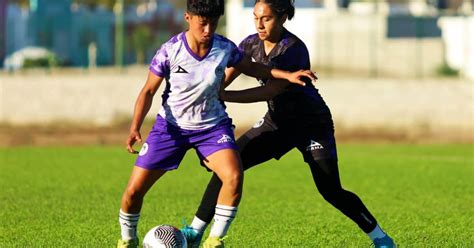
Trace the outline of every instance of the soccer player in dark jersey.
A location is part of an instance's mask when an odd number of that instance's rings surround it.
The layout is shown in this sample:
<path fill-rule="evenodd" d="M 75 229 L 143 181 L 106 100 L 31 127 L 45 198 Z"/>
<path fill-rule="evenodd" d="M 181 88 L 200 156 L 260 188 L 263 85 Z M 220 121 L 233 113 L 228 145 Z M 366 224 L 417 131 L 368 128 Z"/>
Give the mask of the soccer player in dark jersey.
<path fill-rule="evenodd" d="M 386 248 L 395 247 L 393 240 L 381 229 L 376 220 L 364 205 L 357 195 L 344 189 L 341 185 L 338 170 L 338 163 L 333 123 L 330 111 L 326 104 L 312 83 L 307 82 L 305 86 L 293 85 L 286 81 L 260 78 L 260 87 L 237 91 L 227 91 L 221 90 L 221 100 L 244 103 L 260 101 L 268 101 L 268 111 L 262 120 L 257 123 L 237 140 L 244 170 L 274 158 L 278 159 L 293 148 L 297 148 L 303 156 L 305 162 L 309 165 L 313 178 L 318 190 L 327 201 L 356 223 L 372 240 L 375 247 L 382 247 Z M 305 44 L 297 37 L 284 28 L 283 23 L 294 16 L 294 1 L 288 0 L 256 0 L 254 8 L 254 21 L 258 33 L 249 36 L 242 41 L 239 46 L 246 55 L 257 61 L 275 68 L 291 71 L 296 71 L 300 69 L 310 69 L 309 55 Z M 199 208 L 191 225 L 181 229 L 187 238 L 190 247 L 198 247 L 202 234 L 214 215 L 217 197 L 222 184 L 218 177 L 214 174 L 209 183 Z M 231 83 L 240 73 L 239 69 L 230 67 L 226 71 L 226 76 L 224 87 Z"/>
<path fill-rule="evenodd" d="M 292 73 L 251 62 L 234 43 L 224 37 L 214 33 L 220 17 L 224 12 L 224 0 L 188 0 L 185 19 L 189 26 L 188 30 L 174 36 L 159 49 L 151 62 L 147 80 L 137 99 L 130 132 L 126 142 L 128 152 L 139 154 L 127 185 L 123 194 L 119 216 L 119 222 L 121 229 L 121 239 L 118 240 L 117 247 L 138 247 L 137 226 L 144 196 L 157 180 L 168 171 L 177 169 L 187 150 L 195 149 L 202 162 L 218 176 L 224 185 L 217 200 L 216 218 L 209 237 L 205 243 L 205 247 L 223 247 L 222 241 L 236 213 L 242 190 L 242 168 L 232 129 L 232 124 L 219 97 L 219 89 L 225 75 L 225 68 L 233 66 L 249 76 L 281 78 L 297 83 L 302 83 L 300 77 L 314 77 L 310 70 L 302 70 Z M 154 94 L 165 79 L 166 87 L 163 93 L 162 107 L 159 112 L 154 125 L 140 151 L 135 153 L 133 146 L 136 141 L 141 141 L 140 129 L 144 119 L 152 104 Z"/>

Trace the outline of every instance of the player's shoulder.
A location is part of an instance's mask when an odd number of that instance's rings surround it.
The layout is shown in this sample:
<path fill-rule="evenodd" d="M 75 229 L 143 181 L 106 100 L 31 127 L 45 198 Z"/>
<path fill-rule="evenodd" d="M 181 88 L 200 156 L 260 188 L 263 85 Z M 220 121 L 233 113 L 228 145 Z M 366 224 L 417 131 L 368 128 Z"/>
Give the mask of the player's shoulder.
<path fill-rule="evenodd" d="M 294 48 L 301 49 L 307 49 L 306 46 L 306 45 L 299 37 L 287 30 L 286 29 L 282 41 L 285 47 L 296 49 Z"/>
<path fill-rule="evenodd" d="M 235 43 L 226 37 L 222 35 L 218 34 L 214 34 L 214 40 L 213 42 L 217 44 L 219 47 L 223 47 L 236 46 Z"/>
<path fill-rule="evenodd" d="M 260 40 L 257 33 L 253 34 L 252 34 L 243 39 L 240 44 L 243 45 L 251 45 L 259 42 Z"/>

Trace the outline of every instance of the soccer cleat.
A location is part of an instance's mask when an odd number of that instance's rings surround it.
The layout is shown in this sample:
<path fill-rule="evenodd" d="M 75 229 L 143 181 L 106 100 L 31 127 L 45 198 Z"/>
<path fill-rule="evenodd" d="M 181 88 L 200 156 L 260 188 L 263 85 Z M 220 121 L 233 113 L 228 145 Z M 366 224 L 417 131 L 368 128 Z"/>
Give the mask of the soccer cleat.
<path fill-rule="evenodd" d="M 208 237 L 203 244 L 203 248 L 224 248 L 224 241 L 223 243 L 224 238 L 214 237 Z"/>
<path fill-rule="evenodd" d="M 375 248 L 396 248 L 396 245 L 391 238 L 387 235 L 386 236 L 381 238 L 375 239 L 374 238 L 373 244 Z"/>
<path fill-rule="evenodd" d="M 186 239 L 188 247 L 191 248 L 199 248 L 200 242 L 201 244 L 202 236 L 204 234 L 196 232 L 191 226 L 190 226 L 187 225 L 180 229 L 181 233 L 182 232 Z"/>
<path fill-rule="evenodd" d="M 136 239 L 129 240 L 125 240 L 119 239 L 117 244 L 117 248 L 138 248 L 139 244 L 139 242 L 138 238 L 134 238 Z"/>

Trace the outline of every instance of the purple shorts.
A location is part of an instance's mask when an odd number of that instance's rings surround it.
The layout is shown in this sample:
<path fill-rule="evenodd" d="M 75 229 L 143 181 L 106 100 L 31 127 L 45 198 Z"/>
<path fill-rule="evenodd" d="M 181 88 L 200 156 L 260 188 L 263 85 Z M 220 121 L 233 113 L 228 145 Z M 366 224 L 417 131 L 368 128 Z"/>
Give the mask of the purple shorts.
<path fill-rule="evenodd" d="M 234 136 L 231 119 L 227 119 L 210 128 L 202 130 L 185 130 L 167 122 L 167 121 L 159 115 L 154 125 L 140 151 L 137 159 L 135 165 L 147 169 L 154 170 L 158 169 L 165 170 L 170 170 L 177 169 L 185 154 L 189 149 L 194 148 L 198 156 L 202 160 L 217 151 L 225 149 L 231 149 L 238 150 Z"/>

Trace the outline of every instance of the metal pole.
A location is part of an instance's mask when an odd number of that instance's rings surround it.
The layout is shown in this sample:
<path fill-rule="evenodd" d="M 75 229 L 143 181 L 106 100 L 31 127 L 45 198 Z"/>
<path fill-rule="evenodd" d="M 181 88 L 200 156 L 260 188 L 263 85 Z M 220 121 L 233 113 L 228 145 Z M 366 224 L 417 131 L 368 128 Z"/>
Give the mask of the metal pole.
<path fill-rule="evenodd" d="M 325 15 L 325 21 L 328 32 L 327 30 L 326 35 L 326 43 L 327 59 L 326 63 L 328 70 L 327 69 L 328 77 L 331 77 L 333 74 L 333 70 L 334 64 L 333 65 L 334 58 L 333 60 L 334 54 L 332 47 L 333 43 L 333 39 L 332 34 L 333 36 L 334 29 L 331 29 L 330 24 L 331 26 L 331 17 Z"/>
<path fill-rule="evenodd" d="M 6 51 L 7 35 L 6 31 L 7 13 L 6 9 L 7 5 L 7 0 L 0 0 L 0 68 L 3 67 L 3 63 L 4 59 L 6 56 Z"/>
<path fill-rule="evenodd" d="M 368 50 L 370 54 L 369 53 L 370 61 L 370 76 L 372 77 L 376 77 L 378 76 L 377 63 L 377 34 L 378 22 L 380 18 L 378 18 L 379 13 L 378 1 L 375 1 L 374 3 L 373 24 L 371 29 L 371 32 L 369 32 L 369 48 Z"/>
<path fill-rule="evenodd" d="M 115 65 L 119 67 L 123 67 L 123 57 L 124 37 L 124 18 L 123 14 L 124 4 L 124 0 L 116 0 L 114 8 L 115 18 Z"/>
<path fill-rule="evenodd" d="M 415 74 L 416 78 L 421 78 L 423 73 L 422 62 L 422 55 L 423 57 L 422 50 L 422 44 L 421 40 L 423 36 L 423 21 L 422 17 L 415 17 L 415 30 L 416 34 L 415 41 L 415 70 L 416 70 Z"/>

